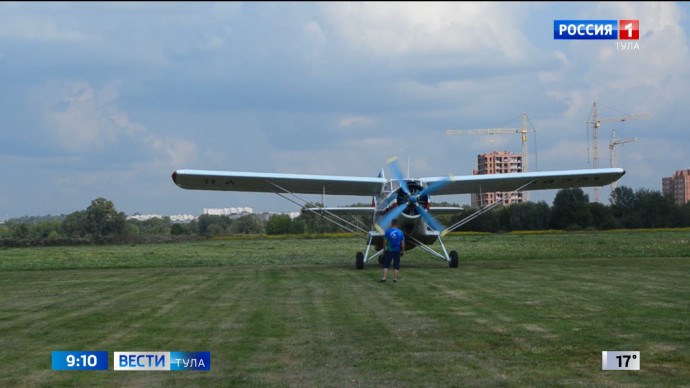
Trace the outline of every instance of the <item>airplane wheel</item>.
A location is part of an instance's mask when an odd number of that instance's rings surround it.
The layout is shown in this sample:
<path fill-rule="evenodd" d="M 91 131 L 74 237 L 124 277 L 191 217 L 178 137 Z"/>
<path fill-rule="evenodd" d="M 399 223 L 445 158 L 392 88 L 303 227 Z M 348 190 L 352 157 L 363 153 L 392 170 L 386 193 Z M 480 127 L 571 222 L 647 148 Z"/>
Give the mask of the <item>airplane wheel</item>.
<path fill-rule="evenodd" d="M 458 253 L 454 250 L 450 252 L 450 258 L 449 267 L 452 268 L 457 268 L 459 264 L 459 262 Z"/>
<path fill-rule="evenodd" d="M 357 252 L 356 257 L 356 269 L 363 269 L 364 267 L 364 256 L 362 252 Z"/>

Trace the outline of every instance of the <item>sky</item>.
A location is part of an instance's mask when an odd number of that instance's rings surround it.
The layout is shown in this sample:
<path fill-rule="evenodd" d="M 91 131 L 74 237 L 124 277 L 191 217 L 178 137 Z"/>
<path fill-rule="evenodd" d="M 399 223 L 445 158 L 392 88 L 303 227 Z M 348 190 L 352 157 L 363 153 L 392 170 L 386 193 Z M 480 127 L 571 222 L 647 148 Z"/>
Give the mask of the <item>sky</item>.
<path fill-rule="evenodd" d="M 274 194 L 195 191 L 179 189 L 170 178 L 175 169 L 197 169 L 374 177 L 383 168 L 390 177 L 387 160 L 395 155 L 411 177 L 472 175 L 479 154 L 497 150 L 521 153 L 520 135 L 448 136 L 446 129 L 520 128 L 522 113 L 528 116 L 529 171 L 593 168 L 591 114 L 595 101 L 602 119 L 648 113 L 648 119 L 606 122 L 599 130 L 599 166 L 609 167 L 611 137 L 637 140 L 616 147 L 617 165 L 628 171 L 618 184 L 637 189 L 661 190 L 661 179 L 689 166 L 690 51 L 688 46 L 690 3 L 658 2 L 360 2 L 0 2 L 0 220 L 30 215 L 58 215 L 86 209 L 95 198 L 104 197 L 126 214 L 201 214 L 204 208 L 251 207 L 256 212 L 297 211 L 299 207 Z M 564 20 L 639 19 L 640 37 L 636 48 L 623 50 L 612 40 L 554 40 L 553 20 Z M 370 201 L 366 198 L 326 197 L 328 206 Z M 431 200 L 470 204 L 468 195 L 433 197 Z M 530 192 L 530 200 L 552 203 L 554 192 Z M 610 188 L 601 188 L 601 201 L 607 205 Z M 584 190 L 593 199 L 593 189 Z"/>

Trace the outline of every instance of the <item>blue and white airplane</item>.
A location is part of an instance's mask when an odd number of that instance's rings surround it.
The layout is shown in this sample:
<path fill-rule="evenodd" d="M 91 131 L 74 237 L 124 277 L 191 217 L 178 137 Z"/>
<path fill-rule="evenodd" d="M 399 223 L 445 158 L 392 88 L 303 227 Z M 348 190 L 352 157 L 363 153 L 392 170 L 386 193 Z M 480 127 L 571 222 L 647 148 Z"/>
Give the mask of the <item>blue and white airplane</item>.
<path fill-rule="evenodd" d="M 610 168 L 484 175 L 426 177 L 414 179 L 404 178 L 395 160 L 391 159 L 389 164 L 395 177 L 391 179 L 386 178 L 383 170 L 375 177 L 362 177 L 226 171 L 214 171 L 181 169 L 173 172 L 172 177 L 175 184 L 184 189 L 204 190 L 259 192 L 275 193 L 297 204 L 302 203 L 304 209 L 322 214 L 348 231 L 366 233 L 367 245 L 365 253 L 357 252 L 355 263 L 357 269 L 362 269 L 365 263 L 376 257 L 382 260 L 384 231 L 394 218 L 398 218 L 401 228 L 405 234 L 407 249 L 418 247 L 447 262 L 452 269 L 458 267 L 458 253 L 454 250 L 448 253 L 441 239 L 447 232 L 491 209 L 486 207 L 462 221 L 446 229 L 431 213 L 459 213 L 462 208 L 431 207 L 430 195 L 449 195 L 498 192 L 511 192 L 604 186 L 616 181 L 626 173 L 622 168 Z M 364 196 L 373 198 L 371 207 L 346 207 L 330 208 L 317 206 L 301 198 L 295 194 L 306 194 Z M 372 215 L 372 228 L 367 231 L 341 217 L 348 214 Z M 442 252 L 438 252 L 430 247 L 437 240 Z"/>

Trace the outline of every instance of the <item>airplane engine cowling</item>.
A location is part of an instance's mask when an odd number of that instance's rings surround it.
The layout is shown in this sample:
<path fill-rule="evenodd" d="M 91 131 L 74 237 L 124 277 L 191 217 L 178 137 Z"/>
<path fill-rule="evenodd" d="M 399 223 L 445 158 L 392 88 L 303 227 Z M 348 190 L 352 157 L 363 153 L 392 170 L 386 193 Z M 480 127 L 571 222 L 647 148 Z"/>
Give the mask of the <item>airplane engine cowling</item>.
<path fill-rule="evenodd" d="M 397 205 L 408 204 L 402 213 L 410 216 L 415 216 L 419 215 L 419 211 L 417 205 L 420 205 L 422 208 L 427 209 L 429 204 L 429 197 L 427 194 L 417 195 L 424 189 L 419 184 L 413 181 L 408 181 L 407 184 L 409 190 L 409 194 L 402 188 L 397 189 L 397 200 L 396 198 Z"/>

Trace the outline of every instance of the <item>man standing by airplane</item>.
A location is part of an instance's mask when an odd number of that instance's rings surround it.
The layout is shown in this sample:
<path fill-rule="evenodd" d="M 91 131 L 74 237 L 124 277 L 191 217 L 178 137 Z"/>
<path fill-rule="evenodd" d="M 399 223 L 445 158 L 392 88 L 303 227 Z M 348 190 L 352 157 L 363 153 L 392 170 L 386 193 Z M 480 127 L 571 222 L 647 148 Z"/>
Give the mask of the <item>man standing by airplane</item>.
<path fill-rule="evenodd" d="M 398 220 L 394 218 L 391 222 L 391 226 L 387 229 L 384 235 L 384 250 L 383 273 L 381 280 L 381 282 L 385 282 L 387 277 L 387 273 L 392 260 L 394 271 L 394 277 L 393 281 L 397 283 L 401 257 L 404 253 L 405 249 L 405 239 L 404 234 L 401 229 L 398 228 Z"/>

